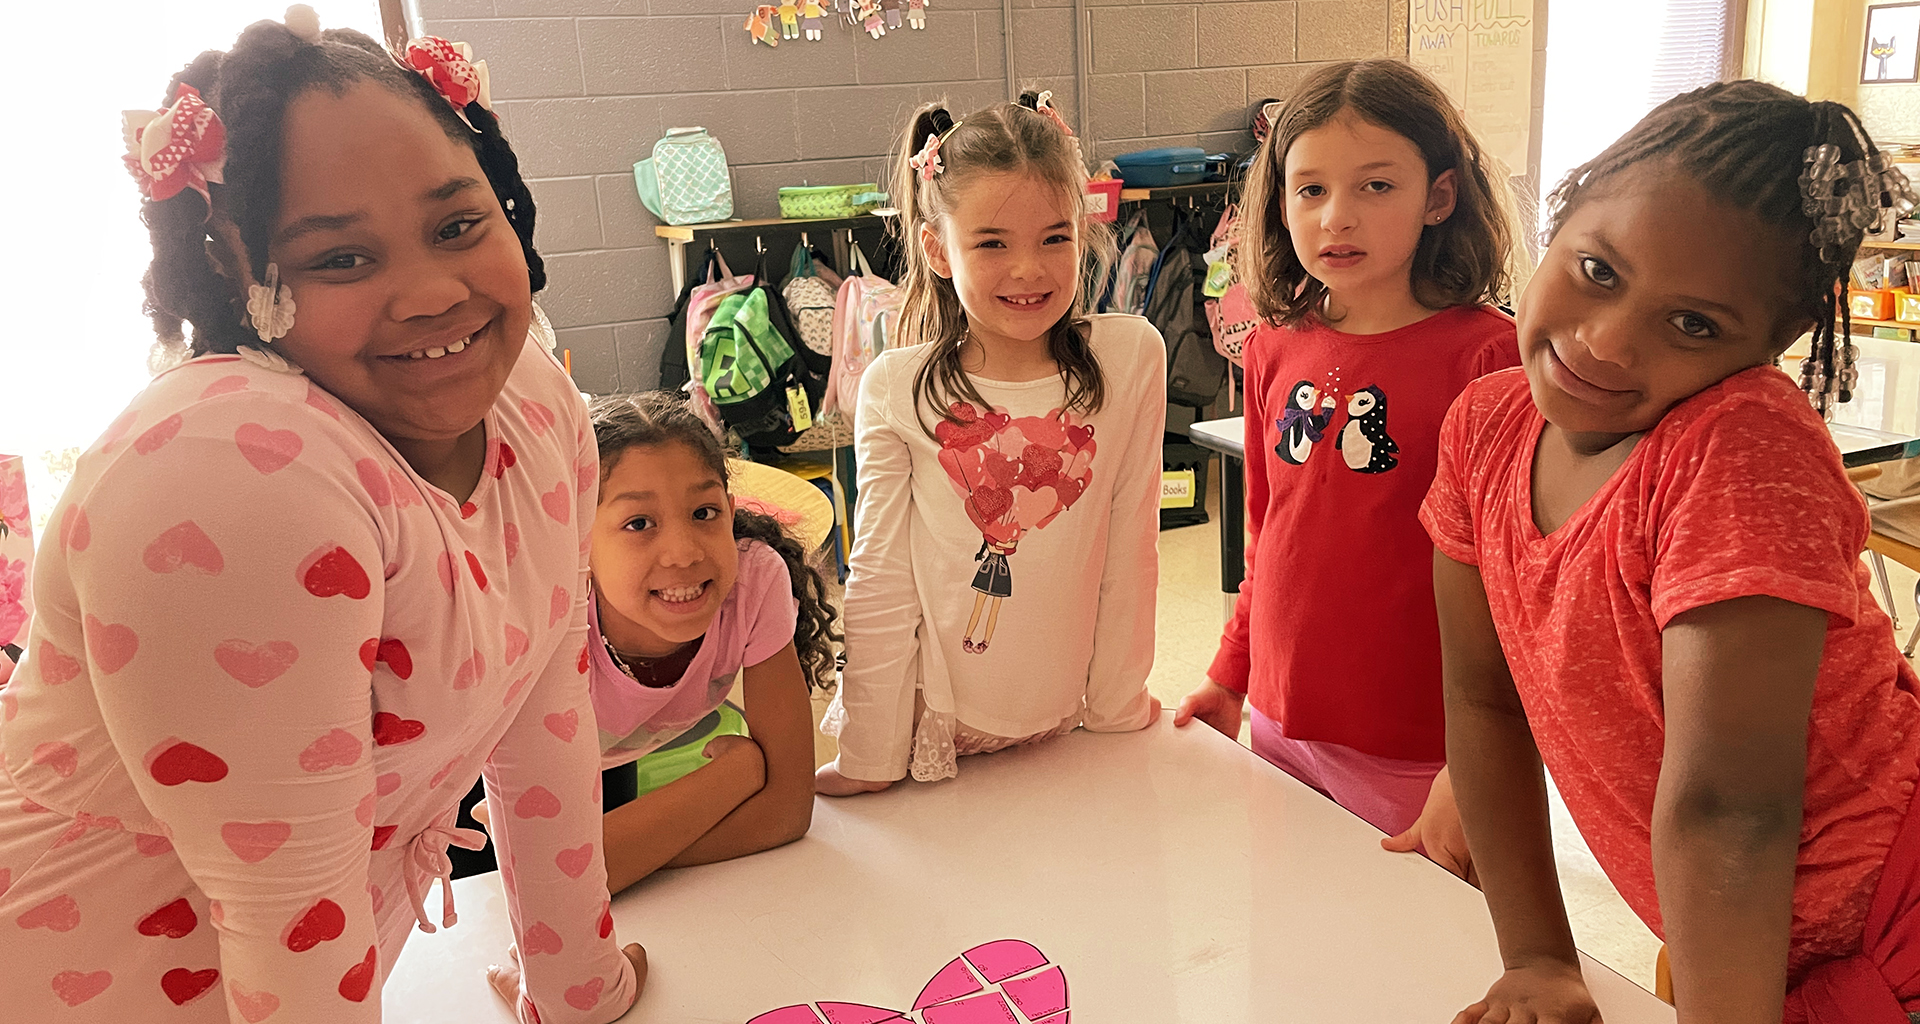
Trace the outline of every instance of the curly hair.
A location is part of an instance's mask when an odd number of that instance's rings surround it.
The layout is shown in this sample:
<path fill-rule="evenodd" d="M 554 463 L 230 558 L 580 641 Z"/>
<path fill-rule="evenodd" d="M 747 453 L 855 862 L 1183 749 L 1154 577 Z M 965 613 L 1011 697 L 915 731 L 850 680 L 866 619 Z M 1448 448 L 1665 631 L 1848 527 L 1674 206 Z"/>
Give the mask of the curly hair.
<path fill-rule="evenodd" d="M 1351 109 L 1359 118 L 1404 137 L 1420 151 L 1430 183 L 1448 170 L 1455 171 L 1456 205 L 1447 220 L 1423 228 L 1412 260 L 1412 296 L 1428 309 L 1510 300 L 1516 255 L 1512 191 L 1443 90 L 1421 71 L 1398 60 L 1368 60 L 1333 63 L 1307 77 L 1287 102 L 1251 165 L 1245 189 L 1239 277 L 1245 281 L 1250 301 L 1263 319 L 1291 327 L 1322 311 L 1327 287 L 1309 274 L 1296 253 L 1284 218 L 1286 156 L 1297 139 Z"/>
<path fill-rule="evenodd" d="M 591 401 L 589 411 L 599 451 L 602 483 L 628 448 L 679 443 L 691 451 L 725 483 L 727 453 L 715 435 L 688 405 L 683 394 L 671 391 L 655 391 L 638 394 L 603 396 Z M 843 639 L 834 626 L 837 615 L 829 601 L 824 578 L 808 561 L 806 551 L 772 517 L 743 508 L 735 508 L 733 523 L 734 538 L 758 541 L 773 549 L 786 565 L 798 611 L 793 642 L 810 690 L 830 691 L 836 675 L 835 644 Z"/>
<path fill-rule="evenodd" d="M 936 274 L 918 238 L 922 224 L 940 232 L 965 184 L 979 174 L 1020 173 L 1031 175 L 1055 193 L 1077 222 L 1083 273 L 1070 311 L 1049 330 L 1049 353 L 1065 381 L 1067 410 L 1092 413 L 1104 403 L 1107 385 L 1085 327 L 1091 279 L 1112 254 L 1111 231 L 1086 217 L 1082 199 L 1088 175 L 1072 138 L 1037 110 L 1038 94 L 1026 93 L 1020 103 L 1001 103 L 969 114 L 957 122 L 940 104 L 923 104 L 911 118 L 892 158 L 901 216 L 893 219 L 904 266 L 901 282 L 905 293 L 900 319 L 902 345 L 929 344 L 932 349 L 913 382 L 917 419 L 931 437 L 923 412 L 930 408 L 941 420 L 953 420 L 950 404 L 963 398 L 982 408 L 989 406 L 962 367 L 962 344 L 967 336 L 967 317 L 953 282 Z M 937 150 L 945 170 L 926 180 L 908 162 L 932 136 L 946 136 Z"/>
<path fill-rule="evenodd" d="M 171 102 L 180 84 L 193 85 L 219 116 L 226 129 L 225 183 L 209 185 L 217 206 L 234 225 L 243 253 L 233 253 L 210 216 L 207 201 L 190 188 L 162 202 L 143 201 L 141 216 L 149 231 L 154 256 L 144 277 L 145 309 L 161 342 L 181 342 L 185 323 L 192 326 L 191 354 L 228 352 L 256 340 L 244 314 L 244 288 L 224 275 L 214 255 L 245 260 L 256 280 L 265 280 L 270 241 L 280 205 L 283 123 L 290 102 L 320 87 L 342 96 L 355 83 L 372 82 L 423 105 L 450 139 L 470 147 L 521 242 L 534 293 L 545 287 L 544 265 L 534 246 L 535 204 L 496 116 L 477 103 L 467 105 L 464 121 L 421 75 L 401 67 L 381 45 L 360 31 L 331 29 L 309 44 L 278 21 L 262 21 L 245 28 L 230 51 L 205 51 L 171 80 L 162 104 Z"/>
<path fill-rule="evenodd" d="M 1692 178 L 1713 195 L 1779 229 L 1797 242 L 1797 288 L 1792 296 L 1795 312 L 1812 322 L 1811 359 L 1831 378 L 1836 370 L 1837 340 L 1850 336 L 1850 312 L 1842 293 L 1866 229 L 1856 226 L 1824 250 L 1812 241 L 1814 222 L 1809 215 L 1802 180 L 1811 146 L 1836 146 L 1842 164 L 1866 159 L 1878 151 L 1852 109 L 1832 101 L 1813 101 L 1757 80 L 1716 83 L 1668 99 L 1592 160 L 1573 169 L 1547 198 L 1549 240 L 1558 233 L 1582 201 L 1605 192 L 1608 182 L 1630 168 L 1656 160 Z M 1844 386 L 1838 397 L 1842 403 L 1852 398 Z M 1810 378 L 1803 373 L 1802 386 L 1811 391 Z"/>

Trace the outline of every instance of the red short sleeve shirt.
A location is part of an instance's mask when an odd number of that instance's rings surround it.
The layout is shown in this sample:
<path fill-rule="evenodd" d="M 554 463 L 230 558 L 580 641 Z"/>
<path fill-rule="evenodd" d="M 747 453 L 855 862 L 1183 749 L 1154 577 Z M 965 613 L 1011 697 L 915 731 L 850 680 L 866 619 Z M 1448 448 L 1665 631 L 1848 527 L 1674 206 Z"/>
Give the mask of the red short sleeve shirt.
<path fill-rule="evenodd" d="M 1503 648 L 1542 757 L 1591 849 L 1625 899 L 1657 934 L 1663 931 L 1651 860 L 1651 820 L 1664 743 L 1661 630 L 1686 610 L 1745 596 L 1764 595 L 1826 610 L 1830 623 L 1814 694 L 1789 967 L 1794 984 L 1812 964 L 1858 951 L 1869 900 L 1920 773 L 1920 679 L 1894 646 L 1890 621 L 1870 595 L 1867 571 L 1859 558 L 1869 529 L 1864 504 L 1848 480 L 1825 426 L 1785 374 L 1767 366 L 1737 374 L 1676 406 L 1647 434 L 1613 477 L 1556 532 L 1542 537 L 1532 517 L 1530 469 L 1543 424 L 1521 370 L 1501 371 L 1473 384 L 1456 402 L 1442 430 L 1437 476 L 1420 514 L 1437 547 L 1451 559 L 1478 566 Z"/>

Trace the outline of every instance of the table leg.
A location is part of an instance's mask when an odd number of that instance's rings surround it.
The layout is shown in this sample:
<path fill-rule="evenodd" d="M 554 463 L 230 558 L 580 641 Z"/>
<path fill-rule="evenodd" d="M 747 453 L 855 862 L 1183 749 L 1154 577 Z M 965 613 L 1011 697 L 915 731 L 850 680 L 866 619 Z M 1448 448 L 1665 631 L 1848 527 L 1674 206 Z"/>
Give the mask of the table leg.
<path fill-rule="evenodd" d="M 1242 461 L 1223 453 L 1220 458 L 1220 483 L 1221 505 L 1220 514 L 1221 590 L 1229 596 L 1229 608 L 1233 595 L 1237 595 L 1244 575 L 1244 519 L 1245 507 Z"/>

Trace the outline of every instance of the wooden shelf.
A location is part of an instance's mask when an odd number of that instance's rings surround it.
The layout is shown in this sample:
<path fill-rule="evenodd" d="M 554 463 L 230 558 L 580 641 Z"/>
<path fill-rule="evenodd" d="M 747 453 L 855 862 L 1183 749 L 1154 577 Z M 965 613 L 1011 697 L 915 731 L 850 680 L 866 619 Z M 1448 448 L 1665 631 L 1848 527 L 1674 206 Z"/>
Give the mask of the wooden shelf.
<path fill-rule="evenodd" d="M 1911 331 L 1920 330 L 1920 323 L 1903 321 L 1862 318 L 1857 316 L 1851 318 L 1850 323 L 1857 326 L 1896 328 Z"/>
<path fill-rule="evenodd" d="M 893 215 L 893 211 L 882 213 L 876 211 L 851 217 L 808 219 L 790 219 L 778 218 L 739 220 L 692 225 L 657 225 L 654 230 L 657 237 L 673 242 L 687 243 L 702 235 L 743 231 L 791 228 L 805 230 L 824 228 L 855 228 L 869 224 L 881 224 Z"/>
<path fill-rule="evenodd" d="M 1120 193 L 1120 203 L 1145 201 L 1151 199 L 1174 198 L 1188 196 L 1196 197 L 1228 194 L 1237 183 L 1227 182 L 1211 182 L 1197 184 L 1151 188 L 1130 189 L 1123 187 Z"/>
<path fill-rule="evenodd" d="M 1920 250 L 1920 241 L 1878 241 L 1869 239 L 1862 242 L 1860 248 L 1865 249 L 1884 249 L 1907 250 L 1911 251 Z"/>

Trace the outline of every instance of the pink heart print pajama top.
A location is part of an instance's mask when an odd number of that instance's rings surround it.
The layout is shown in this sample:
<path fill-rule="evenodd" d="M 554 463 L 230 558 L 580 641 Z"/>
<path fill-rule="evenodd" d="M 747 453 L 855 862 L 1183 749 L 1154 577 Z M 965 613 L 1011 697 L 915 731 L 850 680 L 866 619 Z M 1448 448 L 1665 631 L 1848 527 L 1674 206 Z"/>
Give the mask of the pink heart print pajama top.
<path fill-rule="evenodd" d="M 81 458 L 41 547 L 27 656 L 0 699 L 0 1016 L 21 1021 L 350 1023 L 379 1021 L 381 985 L 413 927 L 451 924 L 450 901 L 423 899 L 450 842 L 479 839 L 451 831 L 456 803 L 484 773 L 513 930 L 525 967 L 521 1021 L 599 1023 L 621 1016 L 635 997 L 634 973 L 613 939 L 601 841 L 599 756 L 585 665 L 588 542 L 598 471 L 595 443 L 574 384 L 532 338 L 484 422 L 488 440 L 482 481 L 464 504 L 420 478 L 368 423 L 299 373 L 272 370 L 236 356 L 203 356 L 160 375 Z"/>

